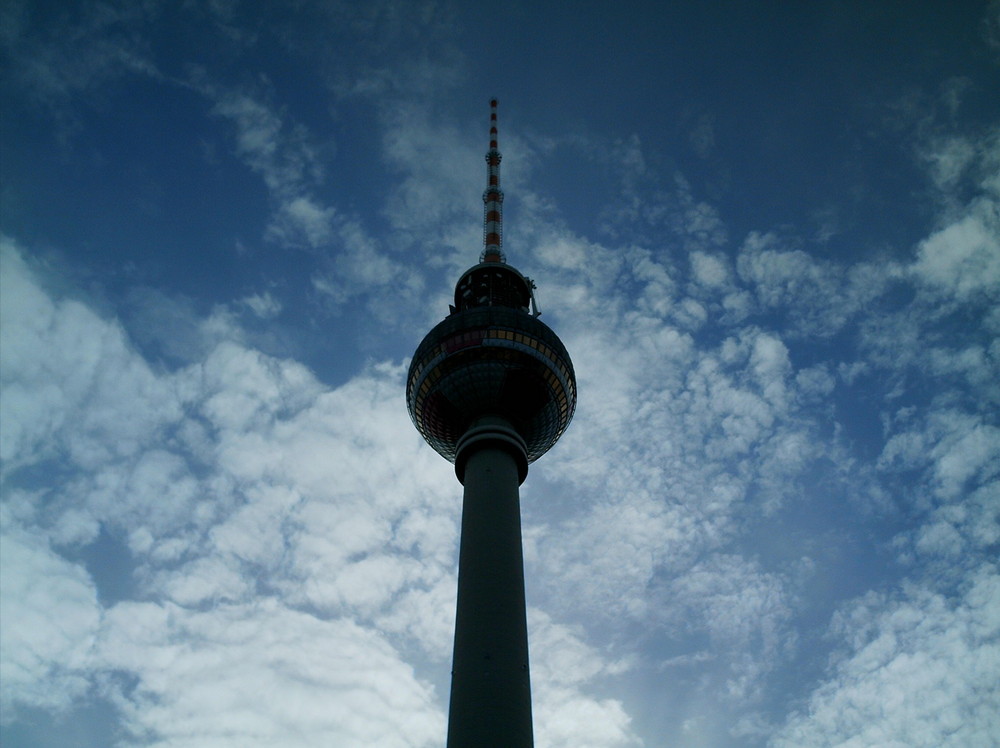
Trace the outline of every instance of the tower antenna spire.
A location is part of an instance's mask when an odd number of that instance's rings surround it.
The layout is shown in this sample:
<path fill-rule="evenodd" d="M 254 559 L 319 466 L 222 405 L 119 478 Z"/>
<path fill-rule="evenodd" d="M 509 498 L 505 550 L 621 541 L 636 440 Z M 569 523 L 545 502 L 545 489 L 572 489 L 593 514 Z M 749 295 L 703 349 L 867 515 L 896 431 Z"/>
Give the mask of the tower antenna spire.
<path fill-rule="evenodd" d="M 479 261 L 505 263 L 506 259 L 502 247 L 502 207 L 504 196 L 500 186 L 500 164 L 502 156 L 498 148 L 497 111 L 497 99 L 492 97 L 491 102 L 489 149 L 486 154 L 487 170 L 487 187 L 483 194 L 484 208 L 484 248 Z"/>

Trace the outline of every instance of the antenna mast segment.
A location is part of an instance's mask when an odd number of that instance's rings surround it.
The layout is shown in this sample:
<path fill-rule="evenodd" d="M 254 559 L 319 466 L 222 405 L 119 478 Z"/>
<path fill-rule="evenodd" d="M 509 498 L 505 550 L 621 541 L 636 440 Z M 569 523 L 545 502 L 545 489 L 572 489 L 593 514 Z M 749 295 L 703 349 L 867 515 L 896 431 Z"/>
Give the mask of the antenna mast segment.
<path fill-rule="evenodd" d="M 491 109 L 490 124 L 490 143 L 486 158 L 488 169 L 488 183 L 483 195 L 484 207 L 484 249 L 479 261 L 505 263 L 506 259 L 502 249 L 502 205 L 504 196 L 499 184 L 500 163 L 502 156 L 498 148 L 497 113 L 497 99 L 493 98 L 490 102 Z"/>

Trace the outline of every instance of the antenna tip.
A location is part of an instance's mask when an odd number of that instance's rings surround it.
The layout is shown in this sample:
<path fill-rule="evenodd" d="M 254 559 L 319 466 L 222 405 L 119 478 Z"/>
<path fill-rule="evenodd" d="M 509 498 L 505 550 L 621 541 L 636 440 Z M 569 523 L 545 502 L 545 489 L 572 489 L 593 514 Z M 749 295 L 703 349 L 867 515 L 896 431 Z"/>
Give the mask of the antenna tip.
<path fill-rule="evenodd" d="M 495 97 L 491 99 L 490 102 L 491 107 L 496 107 L 498 102 L 497 103 L 497 99 Z"/>

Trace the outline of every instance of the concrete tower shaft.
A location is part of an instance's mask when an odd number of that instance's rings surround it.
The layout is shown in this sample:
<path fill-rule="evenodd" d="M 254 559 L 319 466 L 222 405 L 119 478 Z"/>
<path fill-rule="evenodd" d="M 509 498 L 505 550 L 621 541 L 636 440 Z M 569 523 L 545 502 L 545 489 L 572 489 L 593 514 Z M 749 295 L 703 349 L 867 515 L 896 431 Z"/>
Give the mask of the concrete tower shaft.
<path fill-rule="evenodd" d="M 533 744 L 528 645 L 518 486 L 526 470 L 523 447 L 517 443 L 517 436 L 501 418 L 486 418 L 476 423 L 459 447 L 464 487 L 456 619 L 447 746 L 451 748 L 530 748 Z"/>

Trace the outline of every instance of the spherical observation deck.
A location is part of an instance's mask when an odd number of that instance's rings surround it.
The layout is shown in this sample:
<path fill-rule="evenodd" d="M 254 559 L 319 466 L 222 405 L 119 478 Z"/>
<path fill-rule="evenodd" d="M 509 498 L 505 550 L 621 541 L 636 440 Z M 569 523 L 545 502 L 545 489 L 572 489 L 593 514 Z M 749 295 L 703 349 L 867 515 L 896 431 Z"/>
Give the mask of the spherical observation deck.
<path fill-rule="evenodd" d="M 431 330 L 418 347 L 411 362 L 407 382 L 407 405 L 417 430 L 437 452 L 454 463 L 458 442 L 476 420 L 488 416 L 499 416 L 511 424 L 525 442 L 528 462 L 534 461 L 554 445 L 571 420 L 576 404 L 576 381 L 570 357 L 556 334 L 529 311 L 532 283 L 503 262 L 483 262 L 467 271 L 457 283 L 453 313 Z"/>

